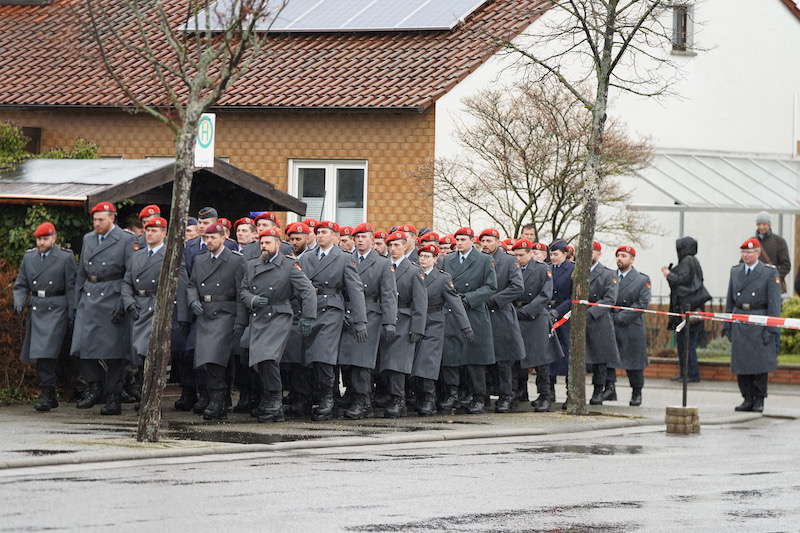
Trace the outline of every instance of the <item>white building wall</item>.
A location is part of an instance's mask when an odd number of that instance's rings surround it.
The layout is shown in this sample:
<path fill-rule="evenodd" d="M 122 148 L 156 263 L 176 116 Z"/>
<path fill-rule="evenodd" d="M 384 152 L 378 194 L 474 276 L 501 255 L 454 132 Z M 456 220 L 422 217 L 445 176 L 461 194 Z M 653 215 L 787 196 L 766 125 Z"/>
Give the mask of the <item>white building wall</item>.
<path fill-rule="evenodd" d="M 732 151 L 791 157 L 800 137 L 800 110 L 796 109 L 800 85 L 800 70 L 797 66 L 797 52 L 800 48 L 800 21 L 778 0 L 704 0 L 695 7 L 695 43 L 705 50 L 694 56 L 671 56 L 682 67 L 683 77 L 672 88 L 679 96 L 656 100 L 618 92 L 612 94 L 609 115 L 623 119 L 632 135 L 649 137 L 657 148 Z M 738 259 L 738 244 L 753 233 L 755 213 L 686 213 L 685 232 L 699 240 L 699 258 L 704 267 L 708 287 L 713 296 L 725 296 L 729 269 Z M 467 120 L 461 100 L 486 88 L 511 84 L 523 75 L 508 56 L 496 55 L 436 103 L 436 157 L 456 158 L 460 151 L 453 134 L 458 123 Z M 679 214 L 658 212 L 647 214 L 661 233 L 646 238 L 636 265 L 653 278 L 653 294 L 669 294 L 659 270 L 660 266 L 675 261 L 674 241 L 678 236 Z M 633 194 L 633 204 L 670 204 L 671 200 L 640 180 L 631 178 L 622 182 Z M 783 235 L 789 243 L 792 258 L 794 247 L 794 216 L 783 215 Z M 608 266 L 613 264 L 613 247 L 606 246 L 603 260 Z M 778 232 L 778 215 L 773 213 L 773 229 Z M 435 225 L 442 226 L 435 207 Z"/>

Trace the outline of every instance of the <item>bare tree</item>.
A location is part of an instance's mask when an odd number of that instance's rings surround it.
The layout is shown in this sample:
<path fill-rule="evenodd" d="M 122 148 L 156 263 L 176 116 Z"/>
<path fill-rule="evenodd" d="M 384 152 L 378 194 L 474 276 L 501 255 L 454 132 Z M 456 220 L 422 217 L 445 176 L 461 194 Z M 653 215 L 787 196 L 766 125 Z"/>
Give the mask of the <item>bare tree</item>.
<path fill-rule="evenodd" d="M 530 32 L 513 41 L 495 35 L 495 41 L 509 53 L 515 55 L 528 67 L 532 78 L 540 81 L 555 80 L 570 92 L 592 115 L 586 147 L 585 176 L 583 183 L 583 200 L 574 284 L 574 298 L 583 300 L 587 294 L 592 242 L 597 223 L 598 201 L 604 180 L 603 155 L 608 145 L 606 135 L 609 91 L 613 89 L 650 97 L 666 95 L 678 74 L 677 67 L 669 60 L 673 34 L 669 27 L 673 9 L 685 9 L 695 2 L 688 0 L 550 0 L 540 4 L 532 14 L 542 16 Z M 576 305 L 572 314 L 568 412 L 581 415 L 586 412 L 585 384 L 585 339 L 586 309 Z M 594 89 L 587 95 L 581 88 L 586 83 Z"/>
<path fill-rule="evenodd" d="M 111 78 L 136 111 L 147 113 L 171 129 L 175 140 L 175 171 L 166 251 L 160 276 L 152 329 L 144 371 L 144 386 L 137 433 L 138 441 L 158 441 L 161 415 L 161 394 L 166 384 L 166 371 L 170 359 L 171 325 L 178 278 L 175 274 L 182 267 L 183 235 L 188 214 L 193 173 L 193 159 L 199 118 L 263 55 L 265 41 L 262 33 L 284 6 L 285 0 L 229 0 L 215 4 L 205 0 L 185 0 L 178 2 L 163 0 L 119 0 L 115 2 L 87 0 L 85 15 L 90 23 L 99 58 Z M 141 71 L 131 71 L 127 58 L 132 56 L 147 66 L 144 85 Z"/>
<path fill-rule="evenodd" d="M 557 84 L 539 83 L 522 83 L 510 88 L 487 90 L 463 101 L 469 117 L 458 126 L 456 136 L 464 152 L 456 159 L 435 161 L 433 171 L 421 172 L 420 176 L 433 176 L 434 195 L 450 225 L 471 225 L 477 217 L 499 228 L 507 235 L 517 237 L 524 224 L 533 224 L 538 238 L 558 236 L 570 241 L 576 237 L 583 206 L 586 152 L 592 116 L 571 93 Z M 624 207 L 631 197 L 613 181 L 607 180 L 600 185 L 598 204 L 607 208 L 598 221 L 597 231 L 618 236 L 628 242 L 638 242 L 647 233 L 651 233 L 649 220 L 640 214 L 633 216 Z M 632 173 L 648 165 L 653 151 L 646 140 L 636 141 L 629 139 L 620 124 L 610 123 L 607 127 L 601 172 L 603 176 Z"/>

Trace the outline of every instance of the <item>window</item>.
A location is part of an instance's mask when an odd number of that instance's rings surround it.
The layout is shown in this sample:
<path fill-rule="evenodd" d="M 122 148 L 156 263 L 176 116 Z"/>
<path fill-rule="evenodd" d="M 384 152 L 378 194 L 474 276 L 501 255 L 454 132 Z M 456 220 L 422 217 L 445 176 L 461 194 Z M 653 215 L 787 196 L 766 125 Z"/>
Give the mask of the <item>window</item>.
<path fill-rule="evenodd" d="M 684 4 L 673 6 L 673 25 L 672 48 L 673 53 L 690 53 L 692 49 L 693 39 L 692 30 L 693 8 L 691 5 Z"/>
<path fill-rule="evenodd" d="M 312 217 L 321 220 L 334 220 L 343 225 L 355 225 L 366 220 L 366 197 L 367 161 L 332 161 L 310 160 L 290 160 L 289 169 L 289 192 L 307 204 L 306 217 Z"/>

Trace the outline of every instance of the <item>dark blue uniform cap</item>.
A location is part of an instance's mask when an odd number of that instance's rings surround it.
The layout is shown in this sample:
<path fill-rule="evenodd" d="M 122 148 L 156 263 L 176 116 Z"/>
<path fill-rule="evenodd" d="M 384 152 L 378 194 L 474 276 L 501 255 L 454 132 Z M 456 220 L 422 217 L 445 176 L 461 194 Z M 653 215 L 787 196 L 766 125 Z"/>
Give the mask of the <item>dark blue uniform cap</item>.
<path fill-rule="evenodd" d="M 218 214 L 215 208 L 211 207 L 205 207 L 199 210 L 198 217 L 200 219 L 218 218 Z"/>
<path fill-rule="evenodd" d="M 556 240 L 552 242 L 549 246 L 549 250 L 552 251 L 565 251 L 566 247 L 569 246 L 567 242 L 561 239 L 556 239 Z"/>
<path fill-rule="evenodd" d="M 187 226 L 197 225 L 198 223 L 197 219 L 193 217 L 188 217 L 187 220 Z"/>

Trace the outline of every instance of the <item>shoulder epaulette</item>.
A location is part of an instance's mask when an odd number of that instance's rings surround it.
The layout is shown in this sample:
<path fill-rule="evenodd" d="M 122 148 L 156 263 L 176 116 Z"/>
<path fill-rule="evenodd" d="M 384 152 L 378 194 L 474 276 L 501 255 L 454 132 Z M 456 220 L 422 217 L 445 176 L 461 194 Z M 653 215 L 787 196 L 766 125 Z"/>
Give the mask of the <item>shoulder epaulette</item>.
<path fill-rule="evenodd" d="M 37 248 L 33 247 L 35 248 L 33 248 L 26 250 L 26 253 L 30 253 L 31 252 L 37 251 Z"/>
<path fill-rule="evenodd" d="M 441 273 L 446 273 L 444 269 L 436 269 Z"/>
<path fill-rule="evenodd" d="M 777 267 L 776 266 L 771 264 L 766 264 L 765 262 L 765 266 L 768 266 L 769 267 L 777 270 Z"/>
<path fill-rule="evenodd" d="M 239 256 L 243 256 L 243 253 L 238 251 L 233 250 L 229 250 L 234 254 Z"/>

